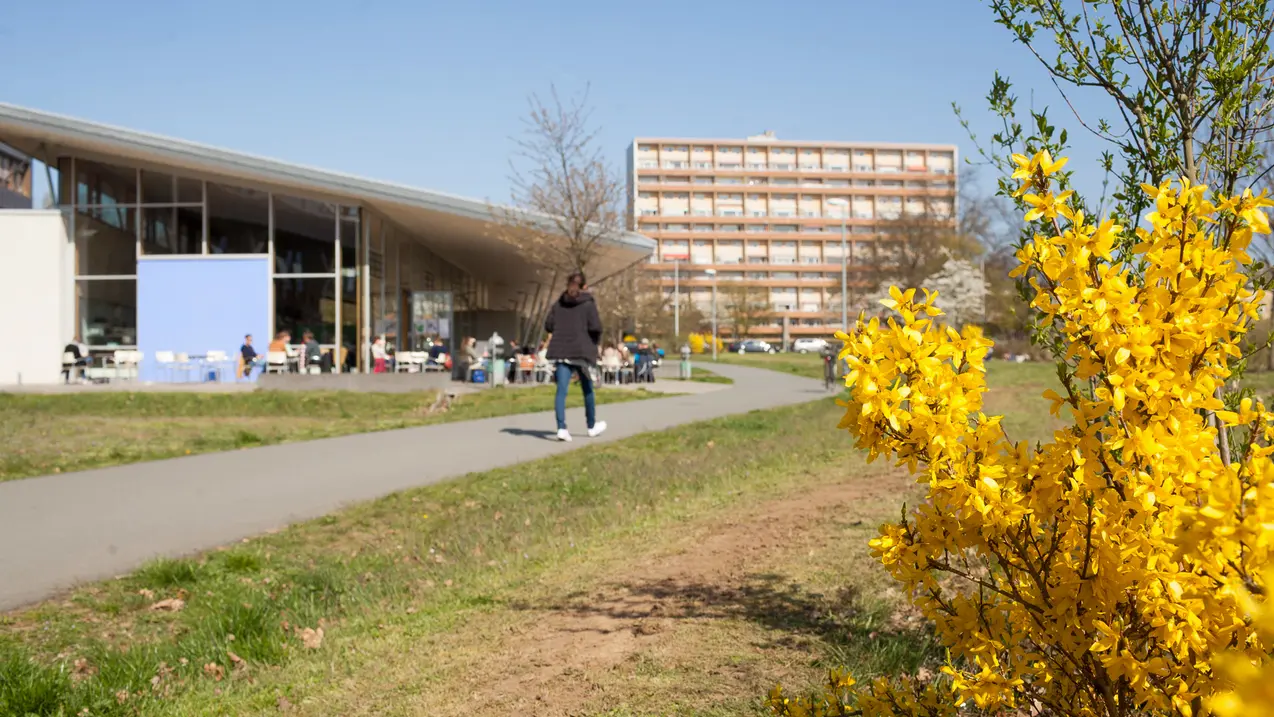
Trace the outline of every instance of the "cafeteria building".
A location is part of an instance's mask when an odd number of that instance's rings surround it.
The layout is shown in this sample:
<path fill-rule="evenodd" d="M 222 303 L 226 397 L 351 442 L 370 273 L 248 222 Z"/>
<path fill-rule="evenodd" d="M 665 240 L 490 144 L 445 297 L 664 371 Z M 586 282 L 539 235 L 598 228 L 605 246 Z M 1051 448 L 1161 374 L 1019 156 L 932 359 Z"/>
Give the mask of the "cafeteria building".
<path fill-rule="evenodd" d="M 464 336 L 512 335 L 536 293 L 551 289 L 535 284 L 541 273 L 520 247 L 519 232 L 550 236 L 556 231 L 554 218 L 493 206 L 488 202 L 331 172 L 0 103 L 0 142 L 46 165 L 31 180 L 47 185 L 46 209 L 0 209 L 0 385 L 57 383 L 64 346 L 75 341 L 104 356 L 123 349 L 139 352 L 141 380 L 165 380 L 155 352 L 236 352 L 246 333 L 263 346 L 277 330 L 311 331 L 338 370 L 368 371 L 370 338 L 383 334 L 398 348 L 414 348 L 428 335 L 442 334 L 450 342 Z M 647 258 L 654 242 L 632 232 L 615 232 L 590 270 L 600 278 Z"/>

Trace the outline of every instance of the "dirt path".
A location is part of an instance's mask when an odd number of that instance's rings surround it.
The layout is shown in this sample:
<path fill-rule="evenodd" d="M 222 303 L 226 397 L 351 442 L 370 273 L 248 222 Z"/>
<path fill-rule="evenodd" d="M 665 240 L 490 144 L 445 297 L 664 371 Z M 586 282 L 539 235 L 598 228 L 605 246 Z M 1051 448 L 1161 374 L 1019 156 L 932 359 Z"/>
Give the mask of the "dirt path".
<path fill-rule="evenodd" d="M 720 700 L 754 699 L 777 680 L 808 671 L 809 654 L 800 638 L 801 628 L 816 620 L 825 599 L 794 588 L 791 563 L 814 558 L 819 551 L 852 553 L 852 562 L 867 566 L 865 541 L 830 547 L 831 538 L 849 530 L 865 539 L 883 517 L 896 514 L 897 501 L 910 480 L 896 474 L 853 477 L 763 504 L 735 517 L 689 528 L 669 546 L 619 566 L 588 590 L 515 606 L 516 618 L 495 631 L 469 624 L 459 639 L 492 640 L 480 650 L 438 648 L 459 659 L 445 687 L 431 681 L 433 697 L 421 713 L 483 715 L 556 715 L 665 713 L 673 707 L 665 699 L 709 705 Z M 643 712 L 605 712 L 621 705 Z M 680 685 L 678 674 L 696 677 Z"/>

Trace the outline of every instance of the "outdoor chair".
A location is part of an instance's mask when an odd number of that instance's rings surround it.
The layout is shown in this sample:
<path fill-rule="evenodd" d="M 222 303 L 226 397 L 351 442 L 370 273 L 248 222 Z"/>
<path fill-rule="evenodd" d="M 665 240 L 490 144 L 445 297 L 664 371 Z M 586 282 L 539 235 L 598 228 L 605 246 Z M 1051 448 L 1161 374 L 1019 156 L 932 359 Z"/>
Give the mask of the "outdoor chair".
<path fill-rule="evenodd" d="M 143 356 L 143 351 L 122 350 L 115 350 L 112 356 L 108 357 L 107 361 L 115 367 L 115 379 L 120 380 L 136 379 L 136 374 Z"/>
<path fill-rule="evenodd" d="M 190 372 L 196 368 L 195 364 L 186 352 L 180 352 L 175 354 L 173 366 L 172 367 L 175 372 L 180 372 L 182 380 L 181 382 L 188 382 Z"/>
<path fill-rule="evenodd" d="M 77 373 L 79 374 L 81 380 L 87 380 L 87 371 L 84 365 L 77 360 L 74 353 L 65 351 L 62 355 L 62 369 L 66 376 L 67 384 L 74 380 Z"/>
<path fill-rule="evenodd" d="M 396 356 L 394 371 L 396 373 L 409 373 L 414 372 L 418 369 L 415 362 L 415 355 L 411 352 L 402 352 Z"/>
<path fill-rule="evenodd" d="M 266 358 L 266 373 L 277 373 L 282 374 L 288 372 L 288 356 L 286 352 L 278 351 L 268 351 Z"/>
<path fill-rule="evenodd" d="M 537 356 L 535 367 L 535 379 L 536 383 L 548 383 L 553 371 L 552 364 L 541 356 Z"/>
<path fill-rule="evenodd" d="M 601 374 L 602 384 L 613 383 L 619 383 L 622 364 L 617 356 L 613 358 L 603 358 L 601 365 Z"/>
<path fill-rule="evenodd" d="M 204 363 L 209 375 L 212 376 L 214 381 L 220 382 L 223 377 L 223 369 L 229 362 L 227 351 L 217 350 L 208 350 L 205 356 Z M 202 375 L 203 369 L 200 370 Z M 206 377 L 201 376 L 201 379 Z"/>
<path fill-rule="evenodd" d="M 536 357 L 532 355 L 523 354 L 518 356 L 517 378 L 519 383 L 532 383 L 535 379 L 535 373 L 537 364 Z"/>
<path fill-rule="evenodd" d="M 447 371 L 446 363 L 449 358 L 448 354 L 439 354 L 436 359 L 429 359 L 426 353 L 426 358 L 423 364 L 423 371 Z"/>

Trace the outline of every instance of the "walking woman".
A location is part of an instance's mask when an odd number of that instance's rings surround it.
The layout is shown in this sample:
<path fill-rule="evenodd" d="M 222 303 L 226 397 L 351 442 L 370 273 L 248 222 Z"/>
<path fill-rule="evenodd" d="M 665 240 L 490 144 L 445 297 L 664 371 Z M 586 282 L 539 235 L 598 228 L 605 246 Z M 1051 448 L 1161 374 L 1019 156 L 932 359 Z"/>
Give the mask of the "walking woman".
<path fill-rule="evenodd" d="M 577 272 L 568 276 L 566 289 L 551 308 L 545 323 L 545 330 L 550 336 L 546 359 L 555 363 L 556 396 L 555 407 L 558 441 L 571 441 L 571 435 L 566 426 L 565 403 L 572 375 L 578 376 L 584 399 L 588 437 L 596 437 L 606 430 L 606 423 L 597 421 L 592 373 L 599 354 L 598 347 L 602 334 L 601 321 L 594 298 L 589 292 L 584 273 Z"/>

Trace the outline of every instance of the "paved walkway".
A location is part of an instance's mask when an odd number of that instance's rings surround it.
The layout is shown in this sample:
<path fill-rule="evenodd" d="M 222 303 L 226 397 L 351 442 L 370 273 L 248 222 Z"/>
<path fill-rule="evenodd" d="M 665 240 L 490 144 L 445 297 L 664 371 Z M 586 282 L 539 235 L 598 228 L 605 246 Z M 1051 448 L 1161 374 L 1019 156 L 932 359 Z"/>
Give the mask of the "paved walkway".
<path fill-rule="evenodd" d="M 608 422 L 609 430 L 596 440 L 581 436 L 568 445 L 548 440 L 555 432 L 551 413 L 527 414 L 358 435 L 188 457 L 0 483 L 0 610 L 39 600 L 82 582 L 127 573 L 153 557 L 186 555 L 331 512 L 353 502 L 372 499 L 407 488 L 528 461 L 597 443 L 711 418 L 808 401 L 827 396 L 820 382 L 769 371 L 721 364 L 712 369 L 736 381 L 726 390 L 599 406 L 600 417 Z M 568 423 L 582 435 L 584 424 L 582 409 L 568 411 Z"/>

